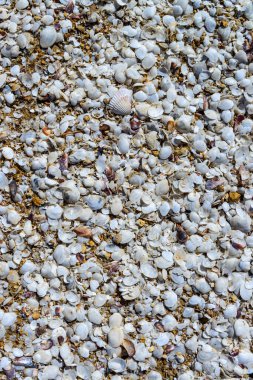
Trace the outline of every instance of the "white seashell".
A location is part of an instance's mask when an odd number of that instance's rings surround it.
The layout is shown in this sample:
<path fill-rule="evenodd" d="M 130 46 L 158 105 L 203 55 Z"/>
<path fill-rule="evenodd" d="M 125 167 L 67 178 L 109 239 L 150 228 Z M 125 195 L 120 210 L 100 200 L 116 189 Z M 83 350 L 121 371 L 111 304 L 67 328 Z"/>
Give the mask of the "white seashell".
<path fill-rule="evenodd" d="M 126 6 L 128 2 L 128 0 L 115 0 L 115 1 L 117 5 L 123 7 L 121 6 Z"/>
<path fill-rule="evenodd" d="M 174 26 L 176 22 L 175 23 L 175 18 L 173 16 L 169 15 L 165 15 L 164 17 L 163 15 L 163 24 L 170 29 L 172 25 Z"/>
<path fill-rule="evenodd" d="M 230 110 L 224 110 L 226 111 L 222 111 L 221 115 L 221 119 L 225 122 L 223 123 L 229 123 L 232 119 L 232 114 L 233 116 L 232 112 L 228 111 Z"/>
<path fill-rule="evenodd" d="M 62 183 L 59 187 L 63 194 L 63 198 L 65 203 L 70 203 L 68 204 L 75 203 L 80 199 L 80 193 L 76 186 L 74 181 L 70 180 L 71 181 L 66 181 Z"/>
<path fill-rule="evenodd" d="M 33 360 L 37 363 L 44 364 L 48 364 L 50 363 L 52 359 L 52 355 L 50 351 L 51 350 L 38 350 L 33 356 Z"/>
<path fill-rule="evenodd" d="M 112 347 L 116 348 L 120 346 L 122 344 L 124 337 L 123 329 L 120 327 L 115 327 L 111 329 L 108 334 L 108 344 Z"/>
<path fill-rule="evenodd" d="M 238 337 L 243 338 L 241 339 L 247 338 L 245 339 L 250 339 L 250 328 L 247 322 L 248 321 L 246 321 L 242 319 L 237 319 L 234 324 L 235 335 Z"/>
<path fill-rule="evenodd" d="M 78 352 L 81 357 L 84 358 L 88 358 L 90 354 L 89 351 L 89 350 L 84 343 L 83 345 L 82 345 L 78 348 Z M 89 376 L 88 378 L 90 378 Z"/>
<path fill-rule="evenodd" d="M 64 360 L 65 365 L 69 366 L 73 363 L 74 359 L 74 356 L 70 349 L 69 345 L 67 343 L 63 343 L 61 347 L 60 348 L 60 355 L 63 360 Z"/>
<path fill-rule="evenodd" d="M 242 211 L 241 215 L 235 215 L 235 216 L 231 218 L 230 223 L 232 228 L 236 230 L 239 230 L 245 233 L 249 233 L 251 230 L 251 226 L 252 222 L 251 218 L 246 212 Z"/>
<path fill-rule="evenodd" d="M 140 46 L 135 52 L 136 57 L 141 60 L 143 60 L 147 54 L 147 48 L 143 45 L 144 46 Z"/>
<path fill-rule="evenodd" d="M 241 366 L 242 365 L 248 369 L 248 373 L 251 374 L 253 373 L 253 352 L 241 351 L 237 357 L 238 362 Z"/>
<path fill-rule="evenodd" d="M 112 200 L 111 209 L 111 213 L 116 216 L 117 215 L 119 215 L 123 208 L 122 202 L 120 198 L 117 197 Z"/>
<path fill-rule="evenodd" d="M 159 333 L 158 337 L 154 340 L 155 344 L 159 346 L 164 346 L 168 344 L 170 340 L 170 334 L 167 332 L 163 333 Z"/>
<path fill-rule="evenodd" d="M 122 318 L 121 314 L 117 313 L 112 314 L 109 318 L 109 324 L 110 328 L 114 328 L 119 327 L 121 326 L 123 322 L 123 318 Z"/>
<path fill-rule="evenodd" d="M 68 220 L 74 220 L 78 219 L 81 213 L 82 209 L 82 207 L 80 206 L 76 206 L 74 207 L 68 207 L 64 209 L 64 218 Z M 92 211 L 89 209 L 88 209 L 88 210 Z"/>
<path fill-rule="evenodd" d="M 46 210 L 46 214 L 50 219 L 57 220 L 61 218 L 63 211 L 63 209 L 58 205 L 50 205 L 52 206 L 48 206 Z"/>
<path fill-rule="evenodd" d="M 5 312 L 1 319 L 1 324 L 5 327 L 9 327 L 15 324 L 17 317 L 17 315 L 13 312 L 7 312 L 6 314 Z"/>
<path fill-rule="evenodd" d="M 57 33 L 54 27 L 52 26 L 47 26 L 47 27 L 43 29 L 40 33 L 40 44 L 42 48 L 47 48 L 53 46 L 56 41 L 57 37 Z"/>
<path fill-rule="evenodd" d="M 146 54 L 146 55 L 142 61 L 142 65 L 144 69 L 148 70 L 152 68 L 156 63 L 156 57 L 153 53 L 150 53 Z"/>
<path fill-rule="evenodd" d="M 59 265 L 63 265 L 64 264 L 68 261 L 70 256 L 70 252 L 68 248 L 64 245 L 61 244 L 57 246 L 54 251 L 53 256 L 55 260 Z"/>
<path fill-rule="evenodd" d="M 120 358 L 116 358 L 114 359 L 110 359 L 108 362 L 108 368 L 112 371 L 116 373 L 121 373 L 125 371 L 126 367 L 126 361 Z"/>
<path fill-rule="evenodd" d="M 171 331 L 175 329 L 175 328 L 178 324 L 177 320 L 175 319 L 173 315 L 168 314 L 168 315 L 165 316 L 161 321 L 161 322 L 164 327 L 165 331 Z"/>
<path fill-rule="evenodd" d="M 228 286 L 228 279 L 224 277 L 221 277 L 217 279 L 215 283 L 215 292 L 218 294 L 226 295 L 227 294 Z"/>
<path fill-rule="evenodd" d="M 224 311 L 224 317 L 227 318 L 236 318 L 237 313 L 237 309 L 236 305 L 228 305 Z"/>
<path fill-rule="evenodd" d="M 9 210 L 7 216 L 7 222 L 13 225 L 17 225 L 20 221 L 21 220 L 21 216 L 14 210 Z"/>
<path fill-rule="evenodd" d="M 195 285 L 196 289 L 202 294 L 204 294 L 210 292 L 211 288 L 209 284 L 208 284 L 204 278 L 201 278 L 197 280 L 194 285 Z"/>
<path fill-rule="evenodd" d="M 147 7 L 143 10 L 142 15 L 142 17 L 145 19 L 152 19 L 155 15 L 156 11 L 156 7 L 154 6 L 149 6 L 151 7 Z"/>
<path fill-rule="evenodd" d="M 177 304 L 177 300 L 178 298 L 175 292 L 171 291 L 167 291 L 166 293 L 165 291 L 164 297 L 165 297 L 164 301 L 164 305 L 169 309 L 173 309 Z"/>
<path fill-rule="evenodd" d="M 29 4 L 28 0 L 18 0 L 16 3 L 16 7 L 18 10 L 22 10 L 26 9 L 29 5 Z"/>
<path fill-rule="evenodd" d="M 129 24 L 128 26 L 124 26 L 122 29 L 122 33 L 127 36 L 130 37 L 135 37 L 137 35 L 138 31 L 139 30 L 132 28 Z"/>
<path fill-rule="evenodd" d="M 75 90 L 71 92 L 70 97 L 70 102 L 72 106 L 75 106 L 82 101 L 85 95 L 85 92 L 83 88 L 79 88 L 75 89 Z"/>
<path fill-rule="evenodd" d="M 117 91 L 115 95 L 112 98 L 109 104 L 109 106 L 115 114 L 120 115 L 127 115 L 131 113 L 132 101 L 132 91 L 125 88 L 121 88 L 121 89 Z"/>
<path fill-rule="evenodd" d="M 5 261 L 0 261 L 0 277 L 1 279 L 5 279 L 8 276 L 9 272 L 9 267 L 8 263 L 4 262 Z"/>
<path fill-rule="evenodd" d="M 155 106 L 151 106 L 148 110 L 148 116 L 152 119 L 156 120 L 161 118 L 163 114 L 163 107 L 159 105 Z"/>
<path fill-rule="evenodd" d="M 234 106 L 234 102 L 232 100 L 228 99 L 224 99 L 223 101 L 222 99 L 218 105 L 219 109 L 221 109 L 223 111 L 232 109 Z"/>
<path fill-rule="evenodd" d="M 90 308 L 88 311 L 88 318 L 90 322 L 96 324 L 96 325 L 100 325 L 102 323 L 102 319 L 103 319 L 98 309 L 94 308 Z"/>
<path fill-rule="evenodd" d="M 148 96 L 147 95 L 146 93 L 142 91 L 139 91 L 134 94 L 134 99 L 138 102 L 142 102 L 146 101 Z"/>
<path fill-rule="evenodd" d="M 0 77 L 0 88 L 2 88 L 5 84 L 7 78 L 7 74 L 5 73 L 3 74 L 1 74 Z"/>
<path fill-rule="evenodd" d="M 217 120 L 218 118 L 218 113 L 213 110 L 206 110 L 205 113 L 205 115 L 208 119 L 213 120 Z"/>
<path fill-rule="evenodd" d="M 150 105 L 146 103 L 139 103 L 135 105 L 135 109 L 137 113 L 138 116 L 140 117 L 144 117 L 148 116 L 148 111 L 150 107 Z"/>
<path fill-rule="evenodd" d="M 164 195 L 168 193 L 169 191 L 169 187 L 168 180 L 164 179 L 157 183 L 155 189 L 156 195 Z"/>
<path fill-rule="evenodd" d="M 118 150 L 119 148 L 120 153 L 124 154 L 128 153 L 130 148 L 130 144 L 128 136 L 124 134 L 121 134 L 119 137 L 118 146 Z"/>
<path fill-rule="evenodd" d="M 86 197 L 85 196 L 85 200 L 88 206 L 93 210 L 99 210 L 103 208 L 104 204 L 104 200 L 101 196 L 97 195 L 91 195 Z"/>
<path fill-rule="evenodd" d="M 169 212 L 170 208 L 170 206 L 168 202 L 162 202 L 162 203 L 159 208 L 159 211 L 162 216 L 166 216 Z"/>
<path fill-rule="evenodd" d="M 205 25 L 206 29 L 209 33 L 213 33 L 216 27 L 216 23 L 214 18 L 210 17 L 207 17 L 205 20 Z"/>
<path fill-rule="evenodd" d="M 58 328 L 54 328 L 52 332 L 51 337 L 52 340 L 55 345 L 59 345 L 66 340 L 66 332 L 64 328 L 62 327 L 56 327 Z"/>
<path fill-rule="evenodd" d="M 250 301 L 252 297 L 253 292 L 252 288 L 247 288 L 245 283 L 243 283 L 240 287 L 240 294 L 241 298 L 245 301 Z"/>
<path fill-rule="evenodd" d="M 3 190 L 8 187 L 8 183 L 9 183 L 8 179 L 4 173 L 2 172 L 0 172 L 0 189 Z"/>
<path fill-rule="evenodd" d="M 132 240 L 134 239 L 135 235 L 132 231 L 128 230 L 122 230 L 117 234 L 115 235 L 113 239 L 116 244 L 127 244 Z"/>
<path fill-rule="evenodd" d="M 169 158 L 172 154 L 172 150 L 170 146 L 165 146 L 161 148 L 159 154 L 159 158 L 163 160 L 165 160 Z"/>
<path fill-rule="evenodd" d="M 141 271 L 144 276 L 148 278 L 154 279 L 157 278 L 158 274 L 158 273 L 155 267 L 154 268 L 151 264 L 147 263 L 143 263 L 142 265 L 141 263 Z"/>

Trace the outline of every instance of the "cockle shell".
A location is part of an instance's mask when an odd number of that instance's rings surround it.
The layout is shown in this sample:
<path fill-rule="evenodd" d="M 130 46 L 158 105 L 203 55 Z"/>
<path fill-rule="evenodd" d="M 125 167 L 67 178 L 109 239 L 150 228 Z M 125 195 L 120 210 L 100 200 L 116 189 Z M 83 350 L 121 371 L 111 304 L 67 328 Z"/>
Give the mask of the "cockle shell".
<path fill-rule="evenodd" d="M 121 89 L 117 91 L 110 101 L 109 106 L 113 112 L 114 113 L 118 115 L 127 115 L 131 113 L 132 93 L 132 91 L 125 88 L 121 88 Z"/>

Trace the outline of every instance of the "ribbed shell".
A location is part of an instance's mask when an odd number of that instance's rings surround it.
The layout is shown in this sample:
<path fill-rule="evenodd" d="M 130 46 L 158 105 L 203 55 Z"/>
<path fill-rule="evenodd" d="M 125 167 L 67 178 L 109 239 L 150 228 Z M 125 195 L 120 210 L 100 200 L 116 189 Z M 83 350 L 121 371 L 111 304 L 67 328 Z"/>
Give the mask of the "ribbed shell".
<path fill-rule="evenodd" d="M 114 113 L 118 115 L 127 115 L 131 113 L 132 93 L 132 91 L 125 88 L 121 88 L 121 89 L 117 91 L 110 101 L 109 106 Z"/>

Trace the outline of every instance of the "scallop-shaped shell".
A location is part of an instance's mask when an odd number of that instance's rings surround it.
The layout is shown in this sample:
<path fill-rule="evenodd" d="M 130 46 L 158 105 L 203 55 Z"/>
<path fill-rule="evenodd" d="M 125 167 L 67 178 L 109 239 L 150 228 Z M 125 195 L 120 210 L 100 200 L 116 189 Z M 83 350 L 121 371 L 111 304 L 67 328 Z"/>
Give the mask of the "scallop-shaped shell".
<path fill-rule="evenodd" d="M 109 106 L 114 113 L 118 115 L 127 115 L 131 113 L 132 95 L 132 91 L 125 88 L 121 88 L 121 89 L 117 91 L 110 101 Z"/>

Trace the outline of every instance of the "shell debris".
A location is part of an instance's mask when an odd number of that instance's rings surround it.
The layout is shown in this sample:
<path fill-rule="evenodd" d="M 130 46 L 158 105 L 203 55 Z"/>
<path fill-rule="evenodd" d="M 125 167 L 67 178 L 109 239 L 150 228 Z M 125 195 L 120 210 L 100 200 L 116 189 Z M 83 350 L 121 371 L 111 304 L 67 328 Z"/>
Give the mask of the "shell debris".
<path fill-rule="evenodd" d="M 209 1 L 205 0 L 102 0 L 0 0 L 0 329 L 0 372 L 5 379 L 165 380 L 224 379 L 252 378 L 253 374 L 252 318 L 253 280 L 252 258 L 253 246 L 253 6 L 250 0 Z"/>

